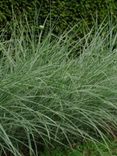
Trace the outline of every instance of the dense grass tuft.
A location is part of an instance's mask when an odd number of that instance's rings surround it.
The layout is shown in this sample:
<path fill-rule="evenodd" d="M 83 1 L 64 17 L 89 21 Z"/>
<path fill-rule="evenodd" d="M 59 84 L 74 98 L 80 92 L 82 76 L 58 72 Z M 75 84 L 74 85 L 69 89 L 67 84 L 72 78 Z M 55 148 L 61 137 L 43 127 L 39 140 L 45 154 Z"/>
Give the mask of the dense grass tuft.
<path fill-rule="evenodd" d="M 4 30 L 1 35 L 0 46 L 0 120 L 0 151 L 2 156 L 7 152 L 11 152 L 13 156 L 21 156 L 24 151 L 24 146 L 26 151 L 30 156 L 34 155 L 34 156 L 38 155 L 39 147 L 41 148 L 41 144 L 48 146 L 58 144 L 64 144 L 72 146 L 73 142 L 78 143 L 83 140 L 90 140 L 95 143 L 100 140 L 106 144 L 107 137 L 111 136 L 116 137 L 117 119 L 117 59 L 117 53 L 116 44 L 117 34 L 114 27 L 108 29 L 108 25 L 103 26 L 101 25 L 94 33 L 94 28 L 82 38 L 75 42 L 70 38 L 68 32 L 58 37 L 51 33 L 49 33 L 46 37 L 42 38 L 42 30 L 37 33 L 37 28 L 29 25 L 28 21 L 25 25 L 20 22 L 13 24 L 9 41 L 4 38 Z M 80 57 L 74 57 L 74 52 L 80 54 Z"/>

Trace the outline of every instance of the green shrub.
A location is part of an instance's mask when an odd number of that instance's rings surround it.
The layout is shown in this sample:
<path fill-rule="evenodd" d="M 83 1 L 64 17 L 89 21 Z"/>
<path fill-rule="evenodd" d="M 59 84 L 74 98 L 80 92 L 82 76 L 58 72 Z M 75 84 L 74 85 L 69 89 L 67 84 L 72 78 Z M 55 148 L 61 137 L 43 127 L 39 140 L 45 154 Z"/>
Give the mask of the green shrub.
<path fill-rule="evenodd" d="M 13 17 L 14 15 L 14 13 L 17 17 L 22 15 L 24 11 L 25 12 L 28 12 L 29 14 L 30 15 L 33 11 L 34 13 L 34 7 L 36 4 L 36 0 L 30 0 L 32 1 L 26 0 L 21 0 L 17 1 L 13 0 L 1 0 L 0 3 L 0 22 L 10 21 Z"/>
<path fill-rule="evenodd" d="M 113 0 L 108 1 L 106 0 L 94 0 L 96 1 L 90 0 L 79 0 L 81 1 L 75 0 L 71 1 L 67 0 L 52 0 L 51 4 L 50 6 L 49 1 L 44 1 L 42 4 L 42 8 L 40 14 L 41 17 L 45 16 L 45 17 L 49 14 L 47 13 L 51 13 L 51 15 L 52 21 L 56 21 L 55 24 L 57 21 L 57 28 L 56 26 L 57 31 L 60 31 L 65 29 L 69 26 L 70 27 L 79 22 L 83 24 L 80 26 L 87 25 L 91 25 L 92 27 L 93 22 L 91 22 L 97 18 L 100 21 L 102 21 L 106 15 L 112 14 L 113 17 L 116 18 L 117 5 L 117 2 Z M 50 9 L 51 7 L 51 11 Z"/>
<path fill-rule="evenodd" d="M 80 26 L 83 30 L 82 26 L 86 28 L 87 25 L 91 27 L 94 23 L 94 22 L 96 18 L 99 22 L 102 21 L 105 17 L 106 16 L 110 15 L 115 19 L 117 19 L 116 16 L 117 8 L 117 4 L 116 0 L 90 0 L 71 0 L 73 1 L 65 0 L 51 0 L 53 1 L 48 0 L 40 1 L 34 0 L 28 1 L 30 0 L 21 0 L 17 1 L 13 0 L 1 0 L 0 5 L 0 20 L 3 24 L 5 20 L 10 20 L 12 17 L 13 10 L 17 16 L 23 15 L 23 12 L 27 12 L 28 16 L 31 21 L 34 16 L 35 12 L 35 10 L 39 11 L 39 20 L 41 25 L 47 17 L 49 14 L 48 23 L 49 27 L 51 22 L 53 26 L 54 24 L 55 26 L 55 30 L 53 30 L 57 33 L 63 32 L 67 27 L 69 28 L 73 26 L 75 24 L 79 22 L 80 22 Z"/>

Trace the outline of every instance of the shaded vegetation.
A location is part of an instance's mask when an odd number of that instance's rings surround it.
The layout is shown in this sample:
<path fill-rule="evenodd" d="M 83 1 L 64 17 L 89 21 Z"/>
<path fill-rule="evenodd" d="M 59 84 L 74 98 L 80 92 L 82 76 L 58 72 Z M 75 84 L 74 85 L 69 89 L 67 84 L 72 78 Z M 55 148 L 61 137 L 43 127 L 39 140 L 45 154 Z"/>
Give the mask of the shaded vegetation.
<path fill-rule="evenodd" d="M 42 1 L 32 0 L 31 1 L 27 0 L 21 0 L 17 1 L 11 0 L 1 0 L 0 3 L 0 16 L 1 26 L 4 25 L 5 21 L 9 21 L 13 18 L 12 17 L 14 13 L 17 17 L 22 16 L 23 16 L 24 12 L 28 14 L 27 15 L 30 20 L 31 21 L 35 14 L 35 9 L 39 14 L 38 22 L 39 21 L 41 25 L 47 17 L 48 15 L 48 27 L 51 27 L 53 24 L 55 28 L 54 30 L 56 33 L 60 33 L 64 31 L 67 27 L 70 28 L 76 23 L 80 23 L 80 28 L 82 31 L 87 28 L 87 26 L 91 27 L 94 23 L 95 19 L 98 19 L 98 22 L 102 22 L 102 21 L 105 17 L 106 16 L 111 15 L 115 21 L 116 18 L 117 20 L 117 4 L 116 0 L 108 0 L 110 1 L 104 0 L 95 0 L 97 1 L 89 0 L 75 0 L 71 1 L 67 0 L 46 0 Z"/>
<path fill-rule="evenodd" d="M 108 147 L 107 147 L 102 144 L 97 143 L 95 146 L 93 143 L 89 142 L 85 143 L 82 145 L 77 145 L 77 147 L 76 148 L 71 150 L 67 149 L 67 150 L 59 148 L 53 149 L 49 150 L 51 149 L 47 149 L 43 154 L 42 152 L 41 156 L 116 156 L 117 154 L 117 144 L 116 140 L 114 143 L 113 140 L 110 146 L 109 144 L 109 150 L 108 148 Z"/>

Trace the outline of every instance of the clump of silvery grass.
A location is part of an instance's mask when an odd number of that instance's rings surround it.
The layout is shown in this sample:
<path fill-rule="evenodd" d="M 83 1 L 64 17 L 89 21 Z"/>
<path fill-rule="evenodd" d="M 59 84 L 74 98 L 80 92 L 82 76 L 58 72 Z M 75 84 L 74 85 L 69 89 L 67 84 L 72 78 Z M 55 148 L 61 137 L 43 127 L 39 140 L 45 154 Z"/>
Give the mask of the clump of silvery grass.
<path fill-rule="evenodd" d="M 35 26 L 30 26 L 27 21 L 24 26 L 21 22 L 12 24 L 11 36 L 8 41 L 4 39 L 4 32 L 1 34 L 0 49 L 1 54 L 0 59 L 0 146 L 1 154 L 9 151 L 15 156 L 22 156 L 22 147 L 27 148 L 30 155 L 38 155 L 38 144 L 50 145 L 54 145 L 55 142 L 59 144 L 68 144 L 72 146 L 73 141 L 79 142 L 80 139 L 88 140 L 92 140 L 95 144 L 99 137 L 106 145 L 107 136 L 116 136 L 115 131 L 117 127 L 117 102 L 116 104 L 117 96 L 117 61 L 116 42 L 117 34 L 114 27 L 110 27 L 108 32 L 108 26 L 100 26 L 94 33 L 93 29 L 83 37 L 76 41 L 72 41 L 72 39 L 67 32 L 57 38 L 51 33 L 42 38 L 44 29 L 38 32 L 36 27 L 36 34 L 35 31 Z M 80 57 L 72 57 L 75 49 L 75 53 L 80 53 Z"/>

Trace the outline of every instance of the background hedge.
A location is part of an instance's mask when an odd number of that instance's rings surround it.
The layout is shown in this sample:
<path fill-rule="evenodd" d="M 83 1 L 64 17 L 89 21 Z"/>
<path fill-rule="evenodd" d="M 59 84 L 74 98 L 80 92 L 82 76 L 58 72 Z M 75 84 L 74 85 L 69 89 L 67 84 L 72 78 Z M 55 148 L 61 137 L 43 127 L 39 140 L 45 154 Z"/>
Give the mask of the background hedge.
<path fill-rule="evenodd" d="M 6 21 L 10 21 L 12 19 L 13 11 L 17 17 L 21 16 L 24 12 L 28 14 L 29 19 L 32 20 L 37 9 L 39 12 L 39 19 L 40 24 L 42 24 L 47 16 L 50 17 L 49 19 L 50 22 L 50 18 L 51 18 L 51 24 L 52 22 L 54 26 L 55 24 L 55 32 L 60 32 L 67 28 L 65 27 L 70 27 L 77 23 L 81 23 L 81 27 L 84 25 L 92 26 L 94 20 L 97 18 L 99 22 L 102 21 L 105 16 L 110 15 L 115 19 L 117 19 L 117 4 L 116 0 L 68 0 L 17 0 L 19 1 L 13 0 L 1 0 L 0 3 L 0 22 L 1 22 L 0 26 L 2 27 L 5 25 Z"/>

